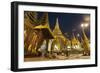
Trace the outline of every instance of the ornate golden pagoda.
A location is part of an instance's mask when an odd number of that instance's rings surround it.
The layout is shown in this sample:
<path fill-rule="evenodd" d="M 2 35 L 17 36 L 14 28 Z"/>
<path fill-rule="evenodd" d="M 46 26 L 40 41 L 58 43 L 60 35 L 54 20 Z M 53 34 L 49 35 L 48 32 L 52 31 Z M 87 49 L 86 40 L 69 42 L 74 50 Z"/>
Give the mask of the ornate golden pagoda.
<path fill-rule="evenodd" d="M 47 39 L 45 38 L 50 39 L 50 37 L 53 38 L 53 35 L 51 30 L 49 26 L 49 19 L 48 21 L 49 17 L 48 19 L 48 13 L 44 13 L 41 19 L 41 25 L 35 26 L 34 29 L 37 30 L 41 30 L 42 31 L 44 35 L 44 39 Z"/>
<path fill-rule="evenodd" d="M 29 23 L 30 20 L 28 18 L 28 22 L 25 21 L 25 27 L 27 27 L 29 31 L 30 35 L 29 33 L 27 37 L 24 41 L 26 43 L 24 43 L 26 50 L 27 51 L 34 54 L 37 54 L 38 48 L 40 48 L 40 47 L 44 40 L 46 40 L 46 41 L 47 43 L 48 41 L 47 40 L 50 39 L 53 39 L 53 35 L 49 27 L 48 16 L 47 12 L 46 14 L 45 12 L 41 18 L 41 20 L 44 20 L 40 22 L 36 24 L 35 23 L 35 27 L 34 24 Z M 34 18 L 31 20 L 36 20 Z M 24 36 L 26 36 L 26 31 L 25 34 Z M 47 46 L 48 48 L 48 44 L 46 44 Z"/>
<path fill-rule="evenodd" d="M 60 50 L 64 49 L 65 45 L 66 38 L 64 36 L 61 30 L 60 29 L 58 19 L 57 17 L 55 27 L 53 31 L 54 37 L 55 39 L 53 41 L 53 46 L 52 44 L 53 49 L 57 49 Z"/>
<path fill-rule="evenodd" d="M 35 40 L 33 43 L 33 38 L 35 38 L 37 37 L 33 35 L 36 35 L 35 31 L 33 29 L 35 25 L 36 27 L 37 21 L 37 13 L 35 12 L 29 11 L 25 11 L 24 14 L 24 46 L 25 50 L 24 48 L 25 52 L 24 50 L 25 55 L 32 51 L 32 46 L 33 48 L 32 44 L 34 44 L 35 46 L 34 42 L 35 44 Z"/>
<path fill-rule="evenodd" d="M 49 26 L 49 19 L 48 21 L 49 17 L 48 19 L 48 13 L 44 13 L 42 18 L 41 21 L 41 25 L 35 27 L 35 28 L 33 29 L 42 31 L 43 36 L 43 40 L 46 41 L 46 44 L 43 44 L 40 46 L 44 45 L 48 46 L 46 47 L 47 49 L 45 50 L 49 51 L 51 48 L 51 44 L 50 46 L 51 41 L 50 40 L 54 39 L 53 33 L 52 32 Z"/>
<path fill-rule="evenodd" d="M 53 31 L 54 36 L 55 38 L 59 37 L 63 39 L 64 41 L 66 39 L 62 33 L 62 32 L 59 26 L 58 18 L 57 17 L 55 27 Z"/>
<path fill-rule="evenodd" d="M 80 48 L 80 43 L 78 39 L 78 38 L 75 37 L 73 32 L 73 37 L 71 41 L 71 45 L 73 49 L 80 49 L 81 47 Z"/>

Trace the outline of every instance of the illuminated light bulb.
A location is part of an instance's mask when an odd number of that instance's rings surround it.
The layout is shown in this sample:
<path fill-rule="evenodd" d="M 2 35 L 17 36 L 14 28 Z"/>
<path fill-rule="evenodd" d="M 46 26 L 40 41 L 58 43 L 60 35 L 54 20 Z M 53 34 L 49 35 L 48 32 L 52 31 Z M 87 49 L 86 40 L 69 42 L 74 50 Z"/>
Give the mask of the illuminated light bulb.
<path fill-rule="evenodd" d="M 84 27 L 84 24 L 81 24 L 81 27 Z"/>
<path fill-rule="evenodd" d="M 88 27 L 88 24 L 83 25 L 86 27 Z"/>

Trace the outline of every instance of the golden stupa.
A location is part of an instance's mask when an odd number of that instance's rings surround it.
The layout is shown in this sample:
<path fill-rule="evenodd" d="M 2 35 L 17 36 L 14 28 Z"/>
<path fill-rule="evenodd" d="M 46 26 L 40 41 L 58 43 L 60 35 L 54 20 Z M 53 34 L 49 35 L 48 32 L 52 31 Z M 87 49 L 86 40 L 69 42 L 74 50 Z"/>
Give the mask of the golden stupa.
<path fill-rule="evenodd" d="M 54 49 L 56 51 L 62 51 L 66 45 L 67 41 L 66 43 L 67 40 L 63 34 L 59 26 L 58 17 L 56 20 L 55 29 L 54 27 L 53 32 L 54 38 L 52 44 L 52 49 Z"/>
<path fill-rule="evenodd" d="M 80 50 L 81 48 L 81 46 L 79 45 L 81 45 L 79 40 L 77 40 L 79 39 L 75 37 L 74 32 L 73 35 L 71 42 L 71 46 L 73 50 L 74 49 Z"/>

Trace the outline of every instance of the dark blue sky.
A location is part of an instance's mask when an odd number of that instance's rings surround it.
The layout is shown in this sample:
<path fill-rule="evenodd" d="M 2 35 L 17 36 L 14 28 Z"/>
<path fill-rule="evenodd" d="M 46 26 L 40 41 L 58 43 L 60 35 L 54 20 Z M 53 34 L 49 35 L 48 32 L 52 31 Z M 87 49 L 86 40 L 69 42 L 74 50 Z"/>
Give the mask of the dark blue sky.
<path fill-rule="evenodd" d="M 90 18 L 90 15 L 88 14 L 83 14 L 69 13 L 54 13 L 48 12 L 49 20 L 50 28 L 53 29 L 56 23 L 56 19 L 58 18 L 59 24 L 60 27 L 62 32 L 63 32 L 63 34 L 67 33 L 69 35 L 66 37 L 72 37 L 72 33 L 76 34 L 75 35 L 76 37 L 79 32 L 80 36 L 82 35 L 82 30 L 81 25 L 84 21 L 84 17 L 87 16 Z M 85 27 L 85 31 L 88 38 L 90 38 L 90 27 L 89 25 L 86 29 Z M 42 15 L 42 12 L 39 12 L 39 15 Z M 90 19 L 89 22 L 90 24 Z"/>

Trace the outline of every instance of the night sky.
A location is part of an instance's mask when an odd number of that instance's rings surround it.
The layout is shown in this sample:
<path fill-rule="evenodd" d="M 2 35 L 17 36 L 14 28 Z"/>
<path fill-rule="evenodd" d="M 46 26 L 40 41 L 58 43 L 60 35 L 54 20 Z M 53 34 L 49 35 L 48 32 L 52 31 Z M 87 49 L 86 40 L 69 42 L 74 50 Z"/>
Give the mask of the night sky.
<path fill-rule="evenodd" d="M 54 13 L 48 12 L 49 20 L 50 28 L 53 29 L 54 29 L 56 22 L 57 17 L 58 19 L 60 28 L 62 32 L 66 37 L 71 38 L 73 33 L 74 33 L 74 34 L 76 37 L 78 33 L 80 35 L 79 38 L 82 36 L 82 29 L 81 24 L 84 23 L 88 23 L 89 25 L 88 27 L 84 29 L 86 34 L 89 39 L 90 39 L 90 18 L 90 14 L 83 14 L 69 13 Z M 38 14 L 40 17 L 43 13 L 44 12 L 38 12 Z"/>

